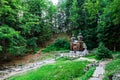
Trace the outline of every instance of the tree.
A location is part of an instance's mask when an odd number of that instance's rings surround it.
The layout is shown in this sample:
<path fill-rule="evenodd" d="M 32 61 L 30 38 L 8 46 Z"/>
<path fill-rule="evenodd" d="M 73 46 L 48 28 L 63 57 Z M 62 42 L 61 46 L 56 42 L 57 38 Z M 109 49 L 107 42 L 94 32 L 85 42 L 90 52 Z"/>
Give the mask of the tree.
<path fill-rule="evenodd" d="M 97 59 L 103 59 L 108 58 L 112 58 L 112 55 L 109 49 L 105 47 L 103 43 L 100 43 L 97 50 L 96 55 Z"/>
<path fill-rule="evenodd" d="M 16 30 L 20 29 L 19 28 L 17 24 L 19 22 L 18 17 L 18 12 L 22 9 L 21 2 L 22 1 L 14 0 L 1 0 L 0 5 L 1 3 L 0 8 L 1 6 L 0 13 L 0 18 L 1 24 L 5 24 L 9 25 L 9 26 L 14 28 Z"/>
<path fill-rule="evenodd" d="M 120 22 L 117 21 L 120 19 L 119 17 L 120 15 L 119 14 L 119 10 L 120 8 L 118 7 L 119 3 L 119 0 L 115 0 L 111 2 L 110 3 L 110 4 L 106 6 L 106 7 L 103 12 L 103 13 L 100 17 L 100 22 L 97 29 L 98 29 L 98 38 L 99 42 L 103 42 L 110 50 L 115 50 L 113 51 L 119 50 L 120 45 L 119 44 L 120 39 L 118 37 L 120 34 L 120 30 L 119 26 Z"/>
<path fill-rule="evenodd" d="M 21 36 L 19 32 L 14 30 L 15 29 L 8 27 L 10 26 L 4 25 L 0 27 L 0 39 L 1 51 L 0 49 L 1 55 L 5 58 L 6 58 L 10 55 L 21 55 L 25 53 L 26 47 L 26 40 Z"/>
<path fill-rule="evenodd" d="M 80 17 L 79 13 L 78 15 L 79 7 L 78 9 L 78 4 L 77 0 L 74 0 L 72 4 L 72 6 L 70 10 L 71 10 L 70 13 L 70 17 L 69 18 L 71 22 L 71 29 L 78 28 L 78 23 L 79 25 L 78 21 Z"/>
<path fill-rule="evenodd" d="M 28 52 L 28 51 L 32 51 L 34 52 L 38 46 L 43 44 L 48 40 L 50 39 L 53 32 L 53 28 L 55 31 L 55 24 L 54 20 L 56 12 L 56 7 L 48 0 L 0 0 L 0 36 L 0 53 L 1 53 L 0 57 L 5 58 L 6 56 L 6 58 L 10 56 L 17 55 L 21 55 Z"/>

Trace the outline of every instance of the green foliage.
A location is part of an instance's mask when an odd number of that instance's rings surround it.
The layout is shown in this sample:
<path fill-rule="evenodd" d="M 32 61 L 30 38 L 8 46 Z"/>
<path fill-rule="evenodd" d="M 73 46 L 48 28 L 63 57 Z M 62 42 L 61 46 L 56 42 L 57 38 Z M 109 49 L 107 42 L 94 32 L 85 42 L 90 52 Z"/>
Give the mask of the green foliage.
<path fill-rule="evenodd" d="M 80 76 L 80 80 L 88 80 L 93 74 L 96 68 L 94 67 L 91 68 L 85 73 L 86 74 L 81 77 Z M 78 77 L 78 79 L 79 79 L 79 78 Z M 77 80 L 77 79 L 76 78 L 76 80 Z"/>
<path fill-rule="evenodd" d="M 55 60 L 59 62 L 59 61 L 63 61 L 70 60 L 66 57 L 62 57 Z"/>
<path fill-rule="evenodd" d="M 113 51 L 118 50 L 119 50 L 120 46 L 119 48 L 120 44 L 119 46 L 120 39 L 118 39 L 120 38 L 116 39 L 120 34 L 119 30 L 120 32 L 119 23 L 120 25 L 119 18 L 120 20 L 119 15 L 120 17 L 119 10 L 120 8 L 118 6 L 120 2 L 118 1 L 120 0 L 115 0 L 111 1 L 112 0 L 108 1 L 107 5 L 107 7 L 106 5 L 102 13 L 104 13 L 99 16 L 100 17 L 100 21 L 97 28 L 98 30 L 98 38 L 99 42 L 104 42 L 104 43 L 106 46 L 107 47 L 111 50 L 115 50 Z M 107 3 L 107 0 L 105 0 L 106 1 Z"/>
<path fill-rule="evenodd" d="M 52 31 L 50 27 L 46 26 L 45 25 L 42 29 L 41 33 L 39 34 L 43 34 L 38 37 L 40 41 L 40 43 L 41 45 L 45 43 L 46 41 L 50 39 L 52 35 Z"/>
<path fill-rule="evenodd" d="M 10 26 L 4 25 L 2 27 L 1 25 L 0 32 L 0 39 L 1 43 L 0 41 L 1 48 L 1 52 L 2 52 L 4 56 L 8 51 L 8 53 L 16 55 L 18 54 L 19 55 L 24 53 L 26 48 L 25 49 L 26 44 L 26 40 L 21 36 L 19 32 L 14 30 L 15 29 L 8 27 Z"/>
<path fill-rule="evenodd" d="M 96 59 L 96 58 L 95 54 L 91 55 L 84 56 L 91 59 Z M 90 54 L 92 54 L 91 52 Z"/>
<path fill-rule="evenodd" d="M 8 27 L 10 26 L 4 25 L 2 27 L 1 25 L 0 32 L 0 39 L 6 38 L 9 39 L 13 37 L 15 36 L 13 35 L 18 36 L 19 32 L 14 30 L 15 29 Z"/>
<path fill-rule="evenodd" d="M 120 46 L 119 44 L 120 40 L 120 39 L 116 39 L 120 34 L 120 30 L 119 26 L 120 22 L 119 23 L 120 17 L 119 10 L 120 8 L 118 6 L 120 1 L 118 0 L 85 0 L 65 0 L 62 5 L 62 2 L 59 7 L 60 7 L 59 9 L 63 8 L 62 9 L 62 13 L 63 11 L 66 15 L 66 18 L 63 23 L 66 25 L 62 26 L 63 30 L 65 28 L 66 30 L 66 27 L 68 31 L 71 35 L 71 32 L 74 32 L 75 34 L 81 30 L 83 35 L 84 35 L 84 40 L 86 43 L 88 47 L 88 49 L 92 49 L 97 47 L 99 42 L 103 42 L 106 46 L 108 48 L 111 50 L 119 50 Z"/>
<path fill-rule="evenodd" d="M 60 48 L 69 49 L 70 45 L 69 41 L 65 39 L 61 39 L 59 37 L 55 42 L 55 44 L 54 42 L 55 47 Z"/>
<path fill-rule="evenodd" d="M 37 38 L 35 37 L 32 38 L 27 40 L 27 46 L 32 49 L 34 49 L 31 51 L 35 51 L 35 50 L 37 47 Z"/>
<path fill-rule="evenodd" d="M 70 80 L 74 78 L 79 77 L 85 74 L 84 70 L 85 66 L 89 63 L 86 61 L 69 61 L 71 62 L 67 61 L 69 62 L 60 62 L 53 65 L 47 65 L 43 66 L 40 68 L 34 71 L 31 71 L 23 75 L 15 76 L 16 77 L 12 77 L 8 80 L 32 80 L 30 79 L 35 80 Z"/>
<path fill-rule="evenodd" d="M 114 60 L 107 64 L 105 68 L 106 72 L 105 71 L 105 76 L 104 80 L 109 80 L 109 77 L 116 73 L 120 71 L 120 59 L 116 59 L 118 60 Z"/>
<path fill-rule="evenodd" d="M 65 28 L 69 34 L 75 34 L 75 35 L 77 34 L 78 36 L 79 31 L 81 31 L 83 35 L 84 39 L 85 42 L 88 47 L 88 49 L 92 49 L 97 47 L 98 46 L 97 37 L 96 38 L 97 34 L 96 30 L 98 17 L 97 13 L 98 14 L 100 10 L 98 9 L 102 8 L 100 6 L 100 2 L 102 1 L 98 0 L 96 1 L 88 0 L 65 0 L 64 2 L 63 0 L 63 5 L 58 7 L 60 7 L 60 10 L 62 7 L 62 11 L 66 14 L 66 18 L 63 23 L 66 25 L 62 26 L 63 30 Z"/>
<path fill-rule="evenodd" d="M 77 0 L 73 0 L 71 10 L 70 21 L 72 22 L 71 25 L 72 28 L 77 28 L 78 26 L 78 22 L 77 22 L 80 16 L 79 17 L 78 10 L 79 12 L 78 4 Z"/>
<path fill-rule="evenodd" d="M 57 39 L 56 40 L 56 41 L 45 48 L 43 51 L 44 52 L 58 51 L 64 50 L 68 50 L 70 46 L 70 42 L 68 40 L 64 39 L 60 38 L 62 39 L 59 38 Z"/>
<path fill-rule="evenodd" d="M 44 45 L 46 41 L 48 41 L 55 33 L 59 33 L 58 32 L 59 27 L 62 33 L 66 31 L 71 34 L 73 32 L 77 35 L 81 29 L 81 31 L 84 37 L 84 40 L 89 49 L 92 49 L 98 47 L 98 42 L 103 42 L 104 44 L 108 49 L 116 51 L 116 50 L 120 50 L 120 43 L 119 45 L 120 39 L 120 38 L 117 37 L 120 35 L 120 30 L 119 26 L 120 22 L 120 7 L 118 7 L 120 3 L 120 1 L 118 0 L 63 0 L 59 1 L 59 4 L 55 6 L 50 0 L 4 0 L 0 0 L 0 24 L 1 28 L 0 37 L 0 51 L 6 53 L 12 53 L 12 55 L 15 51 L 13 50 L 16 50 L 17 54 L 23 53 L 27 50 L 25 49 L 31 49 L 27 51 L 34 51 L 38 45 Z M 67 49 L 69 48 L 68 43 L 65 43 L 65 45 L 61 45 L 62 41 L 58 42 L 56 47 L 56 44 L 49 47 L 47 51 L 54 50 Z M 9 26 L 7 27 L 1 27 L 5 25 L 4 24 Z M 17 50 L 22 49 L 22 51 Z M 37 40 L 35 39 L 33 38 L 37 38 Z M 32 43 L 29 42 L 32 41 Z M 19 43 L 23 42 L 22 43 L 22 44 Z M 62 48 L 59 47 L 64 47 Z"/>
<path fill-rule="evenodd" d="M 8 52 L 12 53 L 10 54 L 13 55 L 24 55 L 26 51 L 26 47 L 24 46 L 10 46 L 12 47 L 8 48 Z"/>
<path fill-rule="evenodd" d="M 51 44 L 48 46 L 43 50 L 41 51 L 44 52 L 56 51 L 56 46 L 55 48 L 54 44 Z"/>
<path fill-rule="evenodd" d="M 98 47 L 98 43 L 97 39 L 96 35 L 97 37 L 96 28 L 91 28 L 91 27 L 87 29 L 86 29 L 82 32 L 83 34 L 83 38 L 89 50 L 90 49 L 91 50 L 97 47 Z"/>
<path fill-rule="evenodd" d="M 103 43 L 100 43 L 100 44 L 97 50 L 96 55 L 97 59 L 103 59 L 108 58 L 112 58 L 112 55 L 108 48 L 105 47 Z"/>
<path fill-rule="evenodd" d="M 52 3 L 51 1 L 45 0 L 26 0 L 28 1 L 22 0 L 0 0 L 0 53 L 1 53 L 0 57 L 6 57 L 8 54 L 13 55 L 23 55 L 26 51 L 26 53 L 29 51 L 35 52 L 38 48 L 37 47 L 39 44 L 40 46 L 42 45 L 51 38 L 53 32 L 56 31 L 55 25 L 54 27 L 55 21 L 53 24 L 53 18 L 55 18 L 56 12 L 56 8 Z"/>
<path fill-rule="evenodd" d="M 0 46 L 0 51 L 2 51 L 2 46 Z"/>
<path fill-rule="evenodd" d="M 95 59 L 98 60 L 96 57 L 97 50 L 95 49 L 97 48 L 94 49 L 88 52 L 90 53 L 84 57 L 86 57 L 91 59 Z"/>
<path fill-rule="evenodd" d="M 120 59 L 120 53 L 116 55 L 115 59 Z"/>
<path fill-rule="evenodd" d="M 112 53 L 114 57 L 114 59 L 120 59 L 120 52 L 112 52 Z"/>

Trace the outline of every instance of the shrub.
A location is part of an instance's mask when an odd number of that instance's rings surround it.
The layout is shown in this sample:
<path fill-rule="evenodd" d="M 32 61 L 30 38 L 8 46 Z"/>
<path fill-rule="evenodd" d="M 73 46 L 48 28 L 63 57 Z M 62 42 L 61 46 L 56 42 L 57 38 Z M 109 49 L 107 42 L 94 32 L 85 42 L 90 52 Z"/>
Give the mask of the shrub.
<path fill-rule="evenodd" d="M 120 53 L 119 53 L 115 55 L 115 59 L 120 59 Z"/>
<path fill-rule="evenodd" d="M 2 51 L 2 46 L 0 46 L 0 51 Z"/>
<path fill-rule="evenodd" d="M 27 44 L 28 48 L 32 50 L 33 51 L 35 51 L 36 50 L 38 46 L 37 45 L 37 37 L 32 37 L 34 38 L 31 38 L 27 40 Z"/>
<path fill-rule="evenodd" d="M 41 51 L 45 52 L 56 51 L 64 50 L 68 50 L 70 47 L 70 42 L 66 39 L 58 39 L 60 38 L 56 39 L 56 41 L 48 46 L 43 50 Z"/>
<path fill-rule="evenodd" d="M 105 76 L 103 80 L 109 80 L 109 78 L 115 74 L 115 73 L 120 72 L 120 59 L 115 59 L 117 60 L 114 60 L 107 64 L 105 68 Z"/>
<path fill-rule="evenodd" d="M 70 48 L 70 44 L 68 40 L 64 39 L 60 39 L 58 38 L 55 42 L 54 44 L 57 49 L 64 48 L 65 49 L 69 49 Z"/>
<path fill-rule="evenodd" d="M 96 58 L 99 59 L 112 58 L 112 55 L 109 49 L 105 47 L 103 43 L 100 43 L 98 49 L 97 47 Z"/>
<path fill-rule="evenodd" d="M 26 39 L 25 41 L 24 37 L 21 36 L 19 31 L 14 31 L 16 30 L 6 25 L 4 25 L 0 27 L 0 52 L 3 54 L 0 56 L 4 57 L 8 56 L 5 54 L 14 55 L 12 54 L 16 55 L 20 55 L 24 53 L 25 53 L 26 45 Z"/>
<path fill-rule="evenodd" d="M 55 48 L 54 44 L 51 44 L 48 46 L 43 50 L 41 51 L 44 52 L 56 51 L 56 46 Z"/>
<path fill-rule="evenodd" d="M 92 67 L 85 73 L 86 74 L 81 77 L 80 76 L 80 80 L 88 80 L 93 74 L 96 68 L 94 67 Z"/>
<path fill-rule="evenodd" d="M 25 46 L 10 46 L 12 47 L 8 48 L 8 50 L 11 54 L 12 55 L 25 55 L 23 54 L 27 51 L 26 50 Z"/>

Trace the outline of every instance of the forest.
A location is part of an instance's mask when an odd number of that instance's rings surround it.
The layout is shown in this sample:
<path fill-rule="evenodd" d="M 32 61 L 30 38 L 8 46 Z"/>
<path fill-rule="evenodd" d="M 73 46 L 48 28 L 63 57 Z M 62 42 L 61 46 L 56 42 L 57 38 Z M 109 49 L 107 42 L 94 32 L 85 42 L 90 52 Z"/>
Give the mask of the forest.
<path fill-rule="evenodd" d="M 120 42 L 120 0 L 0 0 L 0 80 L 120 80 Z M 71 49 L 71 45 L 72 41 L 73 34 L 76 41 L 77 39 L 80 33 L 81 33 L 83 39 L 82 43 L 86 45 L 86 48 L 84 48 L 83 52 L 78 51 L 79 55 Z M 88 54 L 82 54 L 86 50 Z M 76 48 L 81 46 L 77 45 Z M 54 1 L 58 1 L 55 4 Z M 80 43 L 79 41 L 78 39 L 78 43 Z M 98 77 L 95 76 L 98 75 Z"/>
<path fill-rule="evenodd" d="M 7 59 L 8 57 L 27 54 L 29 52 L 35 52 L 38 48 L 39 46 L 43 46 L 45 42 L 46 42 L 51 39 L 54 35 L 61 33 L 65 33 L 69 35 L 75 34 L 76 35 L 80 32 L 82 33 L 84 37 L 84 41 L 85 41 L 87 45 L 89 50 L 91 50 L 98 47 L 99 44 L 102 43 L 109 49 L 113 51 L 119 51 L 120 47 L 120 43 L 119 45 L 120 40 L 119 35 L 120 37 L 120 10 L 119 3 L 120 5 L 120 0 L 59 0 L 57 5 L 55 5 L 49 0 L 0 0 L 0 55 L 1 59 Z"/>

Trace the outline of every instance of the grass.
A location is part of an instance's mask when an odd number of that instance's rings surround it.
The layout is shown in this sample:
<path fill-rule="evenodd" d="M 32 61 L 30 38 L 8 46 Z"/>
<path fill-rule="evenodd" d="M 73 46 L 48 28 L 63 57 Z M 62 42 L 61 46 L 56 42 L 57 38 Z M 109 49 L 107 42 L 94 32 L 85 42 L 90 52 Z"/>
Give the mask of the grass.
<path fill-rule="evenodd" d="M 55 60 L 59 62 L 69 60 L 67 57 L 62 57 Z"/>
<path fill-rule="evenodd" d="M 94 55 L 87 55 L 84 57 L 92 59 L 96 59 L 96 56 Z"/>
<path fill-rule="evenodd" d="M 96 49 L 92 49 L 94 50 L 89 51 L 89 54 L 84 57 L 92 59 L 97 59 L 96 56 Z"/>
<path fill-rule="evenodd" d="M 54 64 L 51 64 L 43 66 L 40 68 L 39 69 L 30 71 L 21 75 L 14 76 L 8 79 L 9 80 L 73 80 L 71 79 L 76 78 L 84 75 L 85 74 L 84 70 L 85 66 L 90 62 L 84 61 L 64 61 L 62 62 L 58 62 Z"/>
<path fill-rule="evenodd" d="M 75 80 L 88 80 L 93 74 L 96 68 L 94 67 L 92 67 L 85 73 L 86 74 L 78 78 L 74 79 Z"/>
<path fill-rule="evenodd" d="M 98 61 L 100 60 L 96 57 L 95 53 L 90 53 L 87 55 L 83 57 L 85 57 L 90 59 L 94 59 Z"/>
<path fill-rule="evenodd" d="M 104 80 L 109 80 L 109 76 L 110 77 L 114 74 L 118 72 L 120 72 L 120 59 L 115 59 L 117 60 L 114 60 L 108 64 L 107 65 L 105 68 L 106 71 L 105 74 Z"/>
<path fill-rule="evenodd" d="M 90 68 L 88 72 L 84 73 L 86 74 L 81 77 L 80 76 L 80 80 L 88 80 L 93 74 L 95 70 L 95 67 L 91 67 L 93 68 Z"/>

